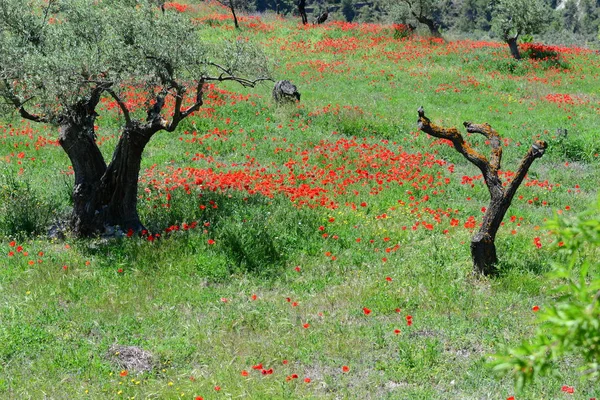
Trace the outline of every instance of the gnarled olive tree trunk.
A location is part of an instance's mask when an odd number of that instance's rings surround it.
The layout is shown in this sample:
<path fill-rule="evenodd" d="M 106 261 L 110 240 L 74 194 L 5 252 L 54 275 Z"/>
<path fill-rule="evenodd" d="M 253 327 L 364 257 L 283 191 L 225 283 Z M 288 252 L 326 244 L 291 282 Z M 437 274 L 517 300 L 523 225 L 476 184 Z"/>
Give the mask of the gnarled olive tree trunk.
<path fill-rule="evenodd" d="M 522 182 L 534 160 L 543 156 L 547 144 L 542 141 L 538 141 L 533 144 L 522 159 L 513 179 L 505 187 L 497 174 L 501 166 L 502 150 L 500 136 L 488 123 L 476 124 L 469 122 L 463 122 L 467 132 L 483 134 L 489 142 L 491 149 L 491 155 L 489 159 L 474 149 L 464 139 L 456 128 L 446 128 L 435 125 L 425 116 L 423 108 L 421 106 L 418 111 L 419 118 L 418 123 L 419 129 L 432 136 L 449 140 L 453 143 L 455 149 L 469 161 L 479 168 L 482 173 L 490 195 L 490 203 L 486 209 L 480 229 L 473 237 L 470 245 L 473 264 L 476 272 L 486 275 L 491 275 L 495 273 L 498 260 L 495 244 L 496 234 L 518 188 Z"/>
<path fill-rule="evenodd" d="M 111 162 L 107 165 L 96 143 L 96 136 L 94 132 L 94 125 L 96 114 L 94 110 L 100 98 L 92 98 L 73 107 L 60 118 L 59 126 L 60 130 L 59 142 L 71 161 L 75 177 L 73 192 L 73 208 L 70 225 L 74 234 L 81 237 L 92 236 L 103 232 L 108 228 L 118 227 L 125 231 L 131 230 L 139 232 L 145 229 L 137 213 L 138 180 L 142 156 L 145 147 L 155 133 L 167 127 L 160 116 L 160 110 L 164 102 L 164 96 L 159 99 L 160 107 L 155 107 L 155 113 L 150 112 L 146 122 L 132 121 L 127 114 L 125 127 L 114 151 Z"/>

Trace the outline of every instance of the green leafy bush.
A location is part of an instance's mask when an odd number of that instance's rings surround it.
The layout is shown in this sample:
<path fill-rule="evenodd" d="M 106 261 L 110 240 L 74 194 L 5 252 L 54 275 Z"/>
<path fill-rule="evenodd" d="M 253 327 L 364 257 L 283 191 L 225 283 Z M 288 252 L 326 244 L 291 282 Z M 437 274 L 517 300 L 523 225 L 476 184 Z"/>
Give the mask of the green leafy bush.
<path fill-rule="evenodd" d="M 8 237 L 20 237 L 40 235 L 45 233 L 50 223 L 57 204 L 51 200 L 43 197 L 34 189 L 29 181 L 19 181 L 9 174 L 5 174 L 4 180 L 0 187 L 0 235 Z"/>
<path fill-rule="evenodd" d="M 556 293 L 558 298 L 554 303 L 541 308 L 539 319 L 542 323 L 532 341 L 498 354 L 494 369 L 499 372 L 513 375 L 518 388 L 533 381 L 537 376 L 554 372 L 558 360 L 569 355 L 574 355 L 581 365 L 581 373 L 589 379 L 597 379 L 600 375 L 600 285 L 598 256 L 600 245 L 600 199 L 596 205 L 580 215 L 572 221 L 557 218 L 547 224 L 557 238 L 557 252 L 560 259 L 550 276 L 557 282 Z"/>

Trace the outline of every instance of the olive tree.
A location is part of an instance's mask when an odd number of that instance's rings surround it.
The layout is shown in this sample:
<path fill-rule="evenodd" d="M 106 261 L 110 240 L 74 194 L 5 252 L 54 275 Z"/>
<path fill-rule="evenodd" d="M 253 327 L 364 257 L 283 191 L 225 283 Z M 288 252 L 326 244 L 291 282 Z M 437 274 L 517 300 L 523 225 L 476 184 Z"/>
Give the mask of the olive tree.
<path fill-rule="evenodd" d="M 543 29 L 551 12 L 551 11 L 542 0 L 499 0 L 496 4 L 493 13 L 492 28 L 508 45 L 512 56 L 516 59 L 521 59 L 517 41 L 520 35 L 540 33 Z"/>
<path fill-rule="evenodd" d="M 264 57 L 259 50 L 245 42 L 233 42 L 218 48 L 203 45 L 198 39 L 194 25 L 187 17 L 176 12 L 161 12 L 154 1 L 32 0 L 24 8 L 21 0 L 3 0 L 0 5 L 0 98 L 4 98 L 3 109 L 16 110 L 25 120 L 54 125 L 59 129 L 59 143 L 68 156 L 74 170 L 73 211 L 70 223 L 73 233 L 78 236 L 93 236 L 108 227 L 118 226 L 125 230 L 141 231 L 145 229 L 137 213 L 137 185 L 142 154 L 146 145 L 156 132 L 176 130 L 181 121 L 190 116 L 202 106 L 205 83 L 212 81 L 234 81 L 246 86 L 253 86 L 261 80 L 269 79 Z M 112 96 L 119 107 L 123 120 L 119 140 L 110 160 L 105 160 L 96 142 L 95 122 L 98 115 L 99 102 L 103 96 Z M 146 95 L 145 110 L 134 110 L 124 99 L 123 92 L 135 90 Z M 171 111 L 164 106 L 170 101 L 175 105 Z M 241 71 L 253 77 L 243 78 Z"/>
<path fill-rule="evenodd" d="M 395 0 L 389 3 L 389 11 L 397 22 L 405 23 L 409 19 L 413 19 L 422 24 L 426 25 L 433 37 L 441 38 L 440 26 L 442 25 L 442 20 L 445 9 L 445 1 L 441 0 Z"/>

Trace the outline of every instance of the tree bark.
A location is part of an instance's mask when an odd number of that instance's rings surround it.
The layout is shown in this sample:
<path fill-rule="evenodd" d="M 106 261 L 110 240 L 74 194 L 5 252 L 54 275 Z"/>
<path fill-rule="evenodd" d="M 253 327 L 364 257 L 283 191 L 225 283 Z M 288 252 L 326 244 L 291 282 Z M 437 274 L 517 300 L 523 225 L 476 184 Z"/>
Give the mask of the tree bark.
<path fill-rule="evenodd" d="M 513 58 L 517 60 L 520 60 L 521 58 L 518 46 L 517 37 L 511 37 L 506 40 L 510 50 L 510 52 Z"/>
<path fill-rule="evenodd" d="M 233 0 L 230 0 L 229 3 L 230 9 L 232 13 L 234 21 L 234 25 L 236 29 L 240 29 L 237 17 L 235 12 L 235 8 L 233 2 Z"/>
<path fill-rule="evenodd" d="M 104 221 L 106 225 L 118 226 L 125 231 L 131 230 L 135 232 L 142 232 L 145 228 L 140 219 L 137 211 L 138 189 L 138 181 L 142 155 L 145 147 L 151 137 L 135 123 L 126 127 L 114 151 L 112 160 L 108 166 L 106 172 L 102 177 L 100 191 L 102 195 L 102 202 L 104 209 Z"/>
<path fill-rule="evenodd" d="M 423 16 L 419 16 L 415 15 L 417 21 L 427 26 L 432 36 L 438 38 L 442 38 L 442 35 L 437 24 L 436 24 L 434 20 Z"/>
<path fill-rule="evenodd" d="M 99 200 L 97 191 L 100 185 L 100 181 L 107 168 L 102 155 L 95 141 L 94 124 L 97 115 L 94 110 L 95 105 L 90 104 L 90 102 L 78 104 L 65 115 L 60 118 L 59 127 L 59 143 L 67 154 L 71 162 L 75 177 L 72 196 L 73 204 L 73 210 L 70 224 L 75 236 L 88 236 L 96 232 L 98 223 L 98 210 Z"/>
<path fill-rule="evenodd" d="M 488 124 L 476 124 L 469 122 L 463 123 L 468 133 L 479 133 L 486 137 L 491 148 L 491 154 L 489 159 L 471 147 L 464 139 L 456 128 L 446 128 L 435 125 L 425 116 L 423 108 L 421 106 L 418 111 L 419 116 L 418 125 L 419 129 L 432 136 L 449 140 L 453 143 L 454 148 L 470 162 L 479 168 L 483 176 L 490 195 L 490 202 L 484 215 L 480 229 L 472 238 L 470 247 L 474 270 L 478 273 L 485 275 L 494 275 L 497 271 L 495 267 L 498 261 L 495 244 L 496 234 L 518 188 L 522 182 L 534 160 L 543 156 L 547 145 L 544 141 L 536 141 L 524 156 L 518 168 L 512 181 L 505 187 L 499 177 L 498 172 L 501 166 L 502 148 L 500 137 L 496 131 Z"/>

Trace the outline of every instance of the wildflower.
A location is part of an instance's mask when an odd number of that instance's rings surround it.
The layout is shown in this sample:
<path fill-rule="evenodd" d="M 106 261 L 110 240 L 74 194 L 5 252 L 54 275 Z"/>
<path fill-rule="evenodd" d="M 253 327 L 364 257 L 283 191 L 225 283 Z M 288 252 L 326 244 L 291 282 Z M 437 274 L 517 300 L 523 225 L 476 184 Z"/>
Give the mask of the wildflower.
<path fill-rule="evenodd" d="M 242 370 L 241 373 L 241 375 L 245 377 L 248 376 L 248 371 L 246 370 Z"/>
<path fill-rule="evenodd" d="M 305 384 L 306 383 L 310 383 L 311 381 L 311 379 L 307 377 L 304 379 Z"/>
<path fill-rule="evenodd" d="M 364 307 L 363 306 L 363 311 L 365 315 L 369 315 L 372 311 L 371 309 Z"/>
<path fill-rule="evenodd" d="M 532 311 L 535 312 L 539 311 L 540 308 L 538 308 L 540 307 L 536 305 L 532 307 Z"/>
<path fill-rule="evenodd" d="M 388 276 L 389 277 L 384 278 L 387 280 L 385 281 L 391 282 L 392 280 L 392 278 Z"/>
<path fill-rule="evenodd" d="M 253 301 L 257 300 L 257 296 L 256 294 L 252 294 L 251 296 L 251 300 Z"/>
<path fill-rule="evenodd" d="M 221 387 L 217 385 L 217 386 L 214 387 L 215 392 L 216 391 L 220 391 L 221 389 Z"/>
<path fill-rule="evenodd" d="M 211 239 L 210 239 L 206 242 L 210 245 L 214 245 L 216 243 L 215 240 Z"/>
<path fill-rule="evenodd" d="M 123 377 L 124 377 L 128 376 L 128 372 L 127 370 L 123 370 L 120 372 L 120 376 Z"/>
<path fill-rule="evenodd" d="M 401 330 L 399 329 L 395 329 L 394 332 L 397 336 L 398 335 L 401 333 Z"/>
<path fill-rule="evenodd" d="M 307 329 L 308 327 L 309 329 L 310 325 L 309 323 L 305 323 L 304 325 L 303 323 L 303 328 Z"/>
<path fill-rule="evenodd" d="M 348 366 L 344 365 L 343 367 L 342 365 L 342 372 L 345 373 L 349 372 L 350 368 Z"/>

